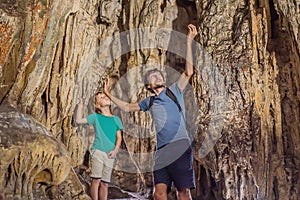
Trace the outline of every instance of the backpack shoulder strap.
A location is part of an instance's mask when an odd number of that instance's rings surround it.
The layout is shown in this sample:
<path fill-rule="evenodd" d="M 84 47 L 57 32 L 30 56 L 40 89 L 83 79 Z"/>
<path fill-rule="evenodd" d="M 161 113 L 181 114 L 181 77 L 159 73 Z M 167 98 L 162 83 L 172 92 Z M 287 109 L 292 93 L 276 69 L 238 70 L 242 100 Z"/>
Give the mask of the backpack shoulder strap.
<path fill-rule="evenodd" d="M 153 104 L 155 96 L 151 96 L 150 99 L 148 107 L 148 110 L 150 110 L 150 109 Z"/>
<path fill-rule="evenodd" d="M 166 90 L 166 95 L 173 100 L 173 101 L 177 106 L 180 112 L 182 111 L 182 109 L 176 97 L 172 91 L 167 87 Z M 149 111 L 150 109 L 153 104 L 155 97 L 156 96 L 151 96 L 150 99 L 148 107 Z"/>
<path fill-rule="evenodd" d="M 182 109 L 176 97 L 172 91 L 167 87 L 166 90 L 166 95 L 174 101 L 178 108 L 181 113 Z"/>

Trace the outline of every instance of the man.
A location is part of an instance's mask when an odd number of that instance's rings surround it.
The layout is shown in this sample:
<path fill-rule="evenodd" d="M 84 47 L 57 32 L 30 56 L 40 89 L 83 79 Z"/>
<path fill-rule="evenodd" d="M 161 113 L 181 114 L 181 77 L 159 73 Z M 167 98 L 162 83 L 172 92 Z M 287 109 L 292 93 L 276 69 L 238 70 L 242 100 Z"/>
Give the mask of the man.
<path fill-rule="evenodd" d="M 108 82 L 105 86 L 104 91 L 109 98 L 119 107 L 123 110 L 128 112 L 135 111 L 150 111 L 153 120 L 155 124 L 156 136 L 156 148 L 154 169 L 153 173 L 155 189 L 154 190 L 154 198 L 157 200 L 166 200 L 172 184 L 174 184 L 177 190 L 177 198 L 181 200 L 191 199 L 190 189 L 195 188 L 192 151 L 190 146 L 191 142 L 186 129 L 185 122 L 185 112 L 183 96 L 183 92 L 193 74 L 192 53 L 192 41 L 198 33 L 196 27 L 190 23 L 188 26 L 189 32 L 188 32 L 185 70 L 181 75 L 176 83 L 172 84 L 168 89 L 165 85 L 165 80 L 161 71 L 156 69 L 148 71 L 145 76 L 145 87 L 155 95 L 154 97 L 148 97 L 140 102 L 132 103 L 125 102 L 113 96 L 109 91 L 110 85 Z"/>

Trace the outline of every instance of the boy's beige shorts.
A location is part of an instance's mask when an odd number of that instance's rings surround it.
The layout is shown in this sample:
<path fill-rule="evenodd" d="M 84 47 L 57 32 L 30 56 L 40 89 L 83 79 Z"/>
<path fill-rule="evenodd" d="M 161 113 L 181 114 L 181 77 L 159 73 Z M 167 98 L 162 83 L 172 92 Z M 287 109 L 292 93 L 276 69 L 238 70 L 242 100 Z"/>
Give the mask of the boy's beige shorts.
<path fill-rule="evenodd" d="M 90 173 L 91 178 L 99 178 L 103 181 L 106 182 L 110 182 L 111 178 L 111 174 L 114 166 L 114 163 L 115 159 L 108 158 L 108 157 L 107 153 L 96 149 L 92 149 L 91 152 L 90 162 L 91 166 L 91 175 Z"/>

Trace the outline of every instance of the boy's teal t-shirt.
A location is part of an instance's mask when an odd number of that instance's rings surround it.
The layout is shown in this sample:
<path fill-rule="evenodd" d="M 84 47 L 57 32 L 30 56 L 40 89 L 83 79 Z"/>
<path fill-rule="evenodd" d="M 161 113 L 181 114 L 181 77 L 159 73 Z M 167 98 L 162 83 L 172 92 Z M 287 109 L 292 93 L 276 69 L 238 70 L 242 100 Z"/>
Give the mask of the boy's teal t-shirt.
<path fill-rule="evenodd" d="M 119 117 L 115 116 L 106 116 L 98 113 L 94 113 L 86 117 L 87 120 L 89 125 L 93 125 L 95 130 L 95 137 L 94 142 L 91 148 L 93 149 L 97 149 L 107 153 L 111 151 L 115 148 L 116 136 L 117 131 L 123 129 L 122 123 Z"/>

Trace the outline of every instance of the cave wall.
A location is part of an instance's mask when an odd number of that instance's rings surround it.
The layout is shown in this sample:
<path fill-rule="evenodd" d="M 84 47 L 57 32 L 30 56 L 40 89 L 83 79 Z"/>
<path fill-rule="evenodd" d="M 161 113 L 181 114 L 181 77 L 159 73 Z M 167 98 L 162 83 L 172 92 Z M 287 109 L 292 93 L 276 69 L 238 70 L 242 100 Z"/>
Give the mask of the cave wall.
<path fill-rule="evenodd" d="M 197 189 L 193 191 L 194 199 L 296 199 L 299 195 L 299 116 L 299 18 L 299 1 L 260 0 L 205 0 L 201 1 L 165 0 L 95 0 L 85 1 L 81 0 L 61 1 L 54 0 L 8 1 L 0 0 L 0 42 L 1 46 L 0 57 L 0 105 L 10 105 L 33 117 L 45 126 L 57 140 L 62 141 L 70 154 L 72 166 L 77 167 L 83 163 L 84 155 L 91 141 L 92 130 L 85 126 L 79 127 L 72 121 L 78 98 L 82 97 L 86 106 L 84 114 L 92 113 L 92 95 L 103 85 L 103 79 L 108 75 L 113 76 L 116 83 L 113 92 L 123 100 L 136 101 L 148 95 L 142 86 L 142 79 L 145 69 L 154 66 L 164 69 L 168 84 L 176 79 L 184 66 L 184 43 L 177 42 L 187 31 L 186 26 L 189 22 L 199 26 L 199 35 L 196 39 L 194 62 L 196 71 L 190 83 L 192 87 L 186 93 L 187 110 L 192 110 L 187 117 L 195 125 L 192 129 L 194 133 L 195 170 L 197 178 Z M 114 112 L 121 116 L 125 126 L 123 150 L 119 155 L 113 182 L 126 190 L 147 192 L 151 185 L 151 178 L 149 171 L 151 153 L 154 149 L 154 136 L 149 115 L 142 113 L 127 114 L 114 107 Z M 194 95 L 195 102 L 189 99 Z"/>

